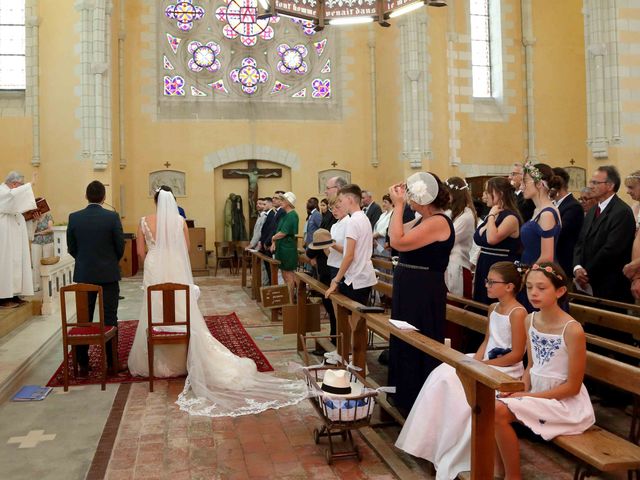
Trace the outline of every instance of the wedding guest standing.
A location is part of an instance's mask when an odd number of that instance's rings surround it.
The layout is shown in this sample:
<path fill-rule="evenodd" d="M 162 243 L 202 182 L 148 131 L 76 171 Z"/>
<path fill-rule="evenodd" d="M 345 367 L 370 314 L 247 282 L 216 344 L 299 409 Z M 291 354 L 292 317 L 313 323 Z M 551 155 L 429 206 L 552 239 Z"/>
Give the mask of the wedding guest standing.
<path fill-rule="evenodd" d="M 308 214 L 305 227 L 304 242 L 305 247 L 313 241 L 313 235 L 320 226 L 322 221 L 322 215 L 319 209 L 319 202 L 316 197 L 312 197 L 308 199 L 306 206 L 307 214 Z"/>
<path fill-rule="evenodd" d="M 299 218 L 295 208 L 296 196 L 291 192 L 287 192 L 282 195 L 282 208 L 285 213 L 281 218 L 277 227 L 277 232 L 273 235 L 271 249 L 275 254 L 275 258 L 280 261 L 279 267 L 282 273 L 283 278 L 289 289 L 292 296 L 296 279 L 294 272 L 297 267 L 298 262 L 297 243 L 296 236 L 298 232 L 299 222 Z"/>
<path fill-rule="evenodd" d="M 616 195 L 621 183 L 620 175 L 614 166 L 601 166 L 593 173 L 590 183 L 594 197 L 599 203 L 588 212 L 574 252 L 574 275 L 576 283 L 583 289 L 591 288 L 595 297 L 624 302 L 633 302 L 629 279 L 623 274 L 623 267 L 630 262 L 635 232 L 635 220 L 631 208 Z"/>
<path fill-rule="evenodd" d="M 560 233 L 557 243 L 556 256 L 558 262 L 565 272 L 572 278 L 573 256 L 574 248 L 584 221 L 584 213 L 580 204 L 568 190 L 569 181 L 570 177 L 567 171 L 559 167 L 553 168 L 553 172 L 561 179 L 562 183 L 555 198 L 554 203 L 560 213 L 562 227 Z"/>
<path fill-rule="evenodd" d="M 483 197 L 490 210 L 484 221 L 478 227 L 474 235 L 474 241 L 480 248 L 475 273 L 473 299 L 488 305 L 492 302 L 487 295 L 487 291 L 484 282 L 491 266 L 498 261 L 514 261 L 519 259 L 520 243 L 520 230 L 521 218 L 515 202 L 514 188 L 507 179 L 500 177 L 493 177 L 486 184 L 486 193 Z"/>
<path fill-rule="evenodd" d="M 640 171 L 636 171 L 624 179 L 628 194 L 635 202 L 633 209 L 636 220 L 636 232 L 632 250 L 632 261 L 624 267 L 623 272 L 632 283 L 631 291 L 636 299 L 640 299 L 640 202 Z"/>
<path fill-rule="evenodd" d="M 593 193 L 590 187 L 585 187 L 581 189 L 580 194 L 579 201 L 583 209 L 583 212 L 585 216 L 591 208 L 595 206 L 597 202 L 593 197 Z"/>
<path fill-rule="evenodd" d="M 0 308 L 16 308 L 25 302 L 19 298 L 19 295 L 33 296 L 33 285 L 27 224 L 22 213 L 36 209 L 36 204 L 31 183 L 24 183 L 24 176 L 17 172 L 13 171 L 6 177 L 5 182 L 0 185 L 0 269 L 3 273 L 0 277 Z"/>
<path fill-rule="evenodd" d="M 445 278 L 446 284 L 449 292 L 455 295 L 471 298 L 472 292 L 472 279 L 470 253 L 473 243 L 473 237 L 477 223 L 477 217 L 467 182 L 461 177 L 451 177 L 446 181 L 446 185 L 449 189 L 450 195 L 450 218 L 452 219 L 455 231 L 455 243 L 451 252 Z"/>
<path fill-rule="evenodd" d="M 384 194 L 382 202 L 382 212 L 383 212 L 374 226 L 373 230 L 374 248 L 374 255 L 385 256 L 390 256 L 390 251 L 385 248 L 387 232 L 391 215 L 393 211 L 393 207 L 389 194 Z"/>
<path fill-rule="evenodd" d="M 106 326 L 117 326 L 118 318 L 117 314 L 119 299 L 119 285 L 120 275 L 119 262 L 124 252 L 124 240 L 121 222 L 117 213 L 102 208 L 106 195 L 104 185 L 98 181 L 93 181 L 86 187 L 86 198 L 89 203 L 85 209 L 69 214 L 67 237 L 68 251 L 75 260 L 73 282 L 94 284 L 102 287 L 104 302 L 104 321 Z M 89 367 L 88 346 L 77 346 L 77 356 L 80 375 L 86 375 Z M 93 318 L 97 294 L 89 292 L 89 319 Z M 107 362 L 112 366 L 111 348 L 107 348 Z"/>
<path fill-rule="evenodd" d="M 369 220 L 372 230 L 382 213 L 381 207 L 374 200 L 373 202 L 372 193 L 368 191 L 362 191 L 362 210 L 365 214 Z"/>
<path fill-rule="evenodd" d="M 425 335 L 440 342 L 444 341 L 444 333 L 446 310 L 446 288 L 444 276 L 455 240 L 454 223 L 443 213 L 449 202 L 449 193 L 436 175 L 425 172 L 419 172 L 407 178 L 406 184 L 396 184 L 388 190 L 395 210 L 389 228 L 391 246 L 399 252 L 399 259 L 394 271 L 392 307 L 391 318 L 408 322 Z M 426 378 L 440 362 L 392 335 L 389 346 L 389 385 L 397 387 L 393 399 L 396 406 L 401 412 L 409 412 Z M 402 222 L 404 207 L 407 200 L 413 210 L 420 214 L 421 218 L 403 226 Z"/>
<path fill-rule="evenodd" d="M 530 199 L 526 199 L 523 192 L 523 184 L 524 168 L 522 164 L 517 162 L 512 165 L 512 170 L 508 177 L 511 184 L 515 190 L 516 204 L 520 213 L 521 219 L 525 222 L 531 219 L 535 208 L 534 204 Z"/>
<path fill-rule="evenodd" d="M 346 224 L 345 235 L 345 240 L 343 244 L 343 257 L 338 271 L 325 293 L 325 299 L 338 288 L 340 293 L 363 305 L 367 305 L 372 286 L 376 284 L 377 280 L 371 260 L 372 252 L 372 235 L 371 226 L 367 218 L 360 208 L 361 191 L 358 185 L 350 184 L 341 189 L 338 196 L 337 204 L 350 218 Z"/>

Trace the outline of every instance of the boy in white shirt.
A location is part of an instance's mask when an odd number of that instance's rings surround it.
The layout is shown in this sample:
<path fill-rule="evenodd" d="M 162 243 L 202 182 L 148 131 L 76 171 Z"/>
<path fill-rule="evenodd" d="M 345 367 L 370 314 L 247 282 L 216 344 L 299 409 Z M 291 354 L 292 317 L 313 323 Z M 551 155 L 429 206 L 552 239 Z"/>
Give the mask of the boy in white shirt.
<path fill-rule="evenodd" d="M 363 305 L 367 305 L 372 286 L 377 283 L 375 272 L 371 261 L 373 240 L 370 221 L 360 209 L 361 189 L 356 184 L 350 184 L 340 189 L 337 200 L 342 208 L 351 216 L 346 226 L 343 257 L 338 273 L 332 281 L 330 286 L 325 295 L 327 299 L 337 288 L 341 294 Z"/>

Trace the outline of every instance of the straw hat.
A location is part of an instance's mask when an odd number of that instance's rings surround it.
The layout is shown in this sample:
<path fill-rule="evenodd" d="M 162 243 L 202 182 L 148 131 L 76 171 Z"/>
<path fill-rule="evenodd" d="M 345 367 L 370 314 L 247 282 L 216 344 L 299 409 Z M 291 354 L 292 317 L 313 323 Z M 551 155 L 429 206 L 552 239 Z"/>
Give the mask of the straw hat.
<path fill-rule="evenodd" d="M 359 382 L 350 382 L 351 374 L 346 370 L 334 369 L 330 369 L 325 372 L 323 380 L 320 384 L 320 389 L 331 396 L 340 397 L 351 397 L 361 395 L 363 387 Z"/>
<path fill-rule="evenodd" d="M 283 199 L 288 202 L 291 206 L 295 208 L 296 197 L 294 193 L 290 192 L 287 192 L 282 195 L 282 197 Z"/>
<path fill-rule="evenodd" d="M 407 194 L 408 200 L 411 200 L 420 205 L 427 205 L 432 203 L 436 198 L 439 191 L 438 182 L 432 174 L 425 172 L 418 172 L 408 177 L 406 182 L 407 188 Z"/>
<path fill-rule="evenodd" d="M 336 243 L 334 239 L 332 239 L 329 231 L 325 229 L 319 228 L 314 232 L 313 237 L 313 241 L 308 246 L 309 249 L 316 250 L 321 250 L 330 247 Z"/>

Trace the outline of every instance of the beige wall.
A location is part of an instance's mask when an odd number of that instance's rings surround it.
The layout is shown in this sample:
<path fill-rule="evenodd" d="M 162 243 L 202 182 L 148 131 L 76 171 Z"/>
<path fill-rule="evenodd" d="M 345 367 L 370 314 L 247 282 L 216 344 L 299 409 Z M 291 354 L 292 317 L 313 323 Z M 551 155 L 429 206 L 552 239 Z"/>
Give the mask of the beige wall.
<path fill-rule="evenodd" d="M 110 185 L 108 202 L 120 209 L 120 186 L 124 186 L 124 229 L 134 232 L 139 218 L 154 209 L 147 191 L 148 175 L 169 160 L 172 169 L 186 172 L 189 195 L 179 201 L 198 226 L 207 227 L 208 248 L 221 237 L 223 199 L 232 191 L 246 196 L 246 180 L 221 180 L 221 168 L 246 165 L 247 158 L 231 158 L 235 163 L 216 168 L 207 167 L 207 159 L 216 152 L 251 143 L 285 152 L 298 162 L 289 167 L 259 160 L 261 166 L 280 166 L 285 174 L 283 180 L 260 180 L 260 195 L 269 194 L 277 187 L 292 188 L 300 202 L 299 212 L 304 219 L 304 201 L 310 196 L 317 196 L 317 173 L 338 164 L 336 168 L 352 171 L 352 180 L 373 191 L 379 200 L 389 185 L 413 173 L 407 161 L 400 160 L 403 80 L 399 72 L 400 44 L 398 21 L 391 20 L 391 28 L 367 25 L 341 29 L 344 61 L 342 65 L 343 90 L 337 91 L 345 104 L 340 121 L 278 121 L 156 120 L 150 110 L 155 100 L 148 74 L 157 59 L 145 54 L 154 38 L 144 20 L 152 2 L 137 0 L 126 1 L 124 119 L 126 168 L 120 169 L 117 49 L 120 1 L 114 1 L 112 29 L 112 111 L 113 157 L 106 171 L 96 172 L 90 159 L 80 159 L 78 75 L 80 34 L 77 29 L 80 15 L 72 0 L 65 0 L 63 9 L 59 2 L 39 2 L 40 32 L 40 87 L 41 159 L 39 193 L 51 198 L 56 221 L 64 221 L 69 212 L 82 207 L 85 185 L 95 177 Z M 466 2 L 453 1 L 448 8 L 428 8 L 429 102 L 432 160 L 423 162 L 423 168 L 437 172 L 442 177 L 464 173 L 470 164 L 486 169 L 526 158 L 527 134 L 520 0 L 502 0 L 503 51 L 507 113 L 500 119 L 483 119 L 470 94 L 469 25 Z M 599 164 L 618 162 L 623 173 L 635 167 L 636 146 L 610 148 L 609 160 L 593 161 L 586 146 L 586 99 L 582 0 L 566 0 L 562 2 L 533 2 L 534 99 L 537 158 L 553 165 L 567 165 L 570 159 L 589 169 Z M 0 117 L 0 170 L 21 169 L 29 178 L 32 147 L 31 119 L 29 114 L 19 117 Z M 375 43 L 377 95 L 377 143 L 379 167 L 372 167 L 371 106 L 369 47 L 371 28 Z M 449 90 L 453 84 L 462 166 L 450 165 L 451 110 Z M 451 82 L 448 71 L 447 42 L 452 32 L 457 36 L 454 45 L 456 76 Z M 622 109 L 638 109 L 630 101 Z M 637 85 L 638 78 L 623 80 Z M 634 124 L 626 132 L 634 134 Z M 630 66 L 635 60 L 625 57 Z"/>

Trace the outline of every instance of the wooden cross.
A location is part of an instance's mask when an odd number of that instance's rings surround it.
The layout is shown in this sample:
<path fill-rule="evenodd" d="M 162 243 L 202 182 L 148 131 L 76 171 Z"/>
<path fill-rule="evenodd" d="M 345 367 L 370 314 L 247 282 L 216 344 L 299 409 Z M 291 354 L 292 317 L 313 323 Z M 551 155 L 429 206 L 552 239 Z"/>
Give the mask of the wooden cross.
<path fill-rule="evenodd" d="M 575 164 L 575 160 L 572 158 L 569 163 L 573 166 Z"/>
<path fill-rule="evenodd" d="M 258 196 L 258 179 L 267 177 L 282 178 L 282 169 L 276 169 L 258 168 L 256 160 L 248 160 L 248 167 L 245 169 L 223 169 L 223 178 L 247 178 L 248 182 L 248 191 L 250 215 L 250 223 L 251 229 L 258 215 L 256 207 Z"/>
<path fill-rule="evenodd" d="M 335 168 L 338 164 L 334 161 L 331 163 L 331 166 Z"/>
<path fill-rule="evenodd" d="M 168 161 L 163 165 L 167 168 L 169 168 L 171 165 Z"/>

